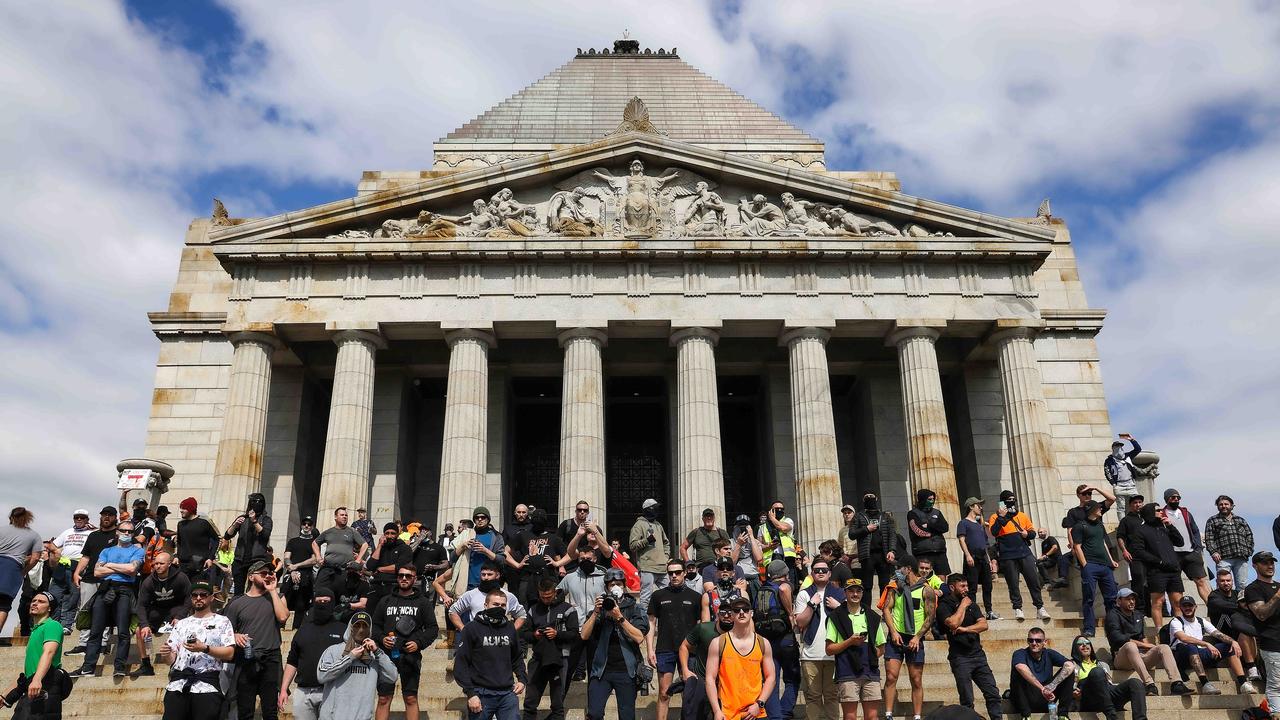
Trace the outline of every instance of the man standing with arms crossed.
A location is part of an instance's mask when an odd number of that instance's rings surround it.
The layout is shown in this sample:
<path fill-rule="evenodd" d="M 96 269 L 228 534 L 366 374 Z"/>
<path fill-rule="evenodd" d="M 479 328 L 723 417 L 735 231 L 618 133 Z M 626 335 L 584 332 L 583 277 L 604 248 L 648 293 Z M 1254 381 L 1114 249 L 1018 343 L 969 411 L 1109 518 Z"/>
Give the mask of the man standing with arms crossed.
<path fill-rule="evenodd" d="M 705 680 L 707 696 L 715 720 L 753 720 L 764 715 L 764 701 L 771 695 L 776 677 L 769 643 L 754 632 L 751 602 L 746 598 L 737 595 L 728 604 L 733 616 L 733 629 L 713 640 L 708 648 Z"/>
<path fill-rule="evenodd" d="M 977 685 L 983 696 L 990 720 L 998 720 L 1002 714 L 1002 702 L 1000 692 L 981 643 L 980 634 L 988 630 L 988 622 L 969 595 L 969 582 L 963 575 L 953 574 L 948 579 L 950 591 L 938 600 L 937 623 L 949 646 L 948 654 L 961 705 L 972 710 L 974 706 L 973 685 Z"/>

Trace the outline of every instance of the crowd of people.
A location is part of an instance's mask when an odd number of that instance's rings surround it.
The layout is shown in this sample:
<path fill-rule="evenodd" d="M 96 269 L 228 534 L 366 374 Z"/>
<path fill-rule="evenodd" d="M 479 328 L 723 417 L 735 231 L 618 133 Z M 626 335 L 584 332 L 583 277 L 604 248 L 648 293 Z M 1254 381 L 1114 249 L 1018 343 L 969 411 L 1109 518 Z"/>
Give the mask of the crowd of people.
<path fill-rule="evenodd" d="M 272 523 L 262 494 L 249 495 L 245 510 L 222 531 L 187 497 L 176 523 L 143 500 L 101 508 L 95 524 L 86 509 L 75 510 L 70 527 L 45 541 L 32 528 L 31 512 L 15 507 L 0 534 L 0 624 L 16 601 L 27 646 L 23 672 L 2 701 L 34 717 L 57 717 L 77 677 L 93 676 L 108 649 L 114 676 L 150 676 L 166 664 L 165 719 L 274 718 L 289 703 L 296 718 L 386 719 L 398 691 L 410 720 L 417 720 L 424 651 L 436 643 L 453 657 L 453 676 L 471 720 L 535 720 L 546 696 L 552 720 L 563 720 L 569 688 L 584 682 L 587 718 L 601 720 L 611 696 L 621 720 L 634 720 L 638 695 L 656 691 L 655 720 L 668 720 L 676 694 L 683 720 L 790 719 L 802 689 L 810 720 L 871 720 L 924 712 L 926 653 L 946 652 L 961 706 L 974 709 L 976 687 L 988 718 L 998 718 L 1007 699 L 1018 717 L 1094 710 L 1114 719 L 1124 708 L 1141 720 L 1162 676 L 1176 695 L 1221 693 L 1209 670 L 1222 667 L 1242 693 L 1256 693 L 1263 677 L 1270 707 L 1280 711 L 1280 596 L 1273 553 L 1256 550 L 1252 531 L 1225 494 L 1201 527 L 1174 488 L 1163 490 L 1163 504 L 1145 501 L 1127 467 L 1139 446 L 1125 435 L 1104 467 L 1104 483 L 1077 487 L 1078 504 L 1061 519 L 1061 539 L 1049 534 L 1047 518 L 1030 518 L 1011 489 L 1002 492 L 993 510 L 978 496 L 965 499 L 960 519 L 939 511 L 936 492 L 920 489 L 902 520 L 871 492 L 844 508 L 840 537 L 810 539 L 811 555 L 782 500 L 723 525 L 712 507 L 677 541 L 666 532 L 657 500 L 645 500 L 634 526 L 610 539 L 583 501 L 557 526 L 543 509 L 519 504 L 501 531 L 485 506 L 438 532 L 420 521 L 386 521 L 379 532 L 364 509 L 334 509 L 323 530 L 308 516 L 279 553 L 271 545 Z M 1012 653 L 1006 675 L 991 668 L 981 637 L 1002 618 L 993 610 L 993 576 L 1005 580 L 1015 623 L 1026 627 L 1026 646 Z M 1065 653 L 1046 646 L 1047 594 L 1071 583 L 1073 573 L 1082 590 L 1080 632 Z M 896 690 L 905 668 L 910 700 L 899 707 Z M 1124 512 L 1113 533 L 1102 522 L 1113 506 Z M 1026 624 L 1023 585 L 1036 617 Z M 79 667 L 63 670 L 64 656 L 81 656 Z M 283 629 L 296 630 L 286 652 Z M 1118 683 L 1111 668 L 1133 673 Z M 948 557 L 949 537 L 961 553 Z"/>

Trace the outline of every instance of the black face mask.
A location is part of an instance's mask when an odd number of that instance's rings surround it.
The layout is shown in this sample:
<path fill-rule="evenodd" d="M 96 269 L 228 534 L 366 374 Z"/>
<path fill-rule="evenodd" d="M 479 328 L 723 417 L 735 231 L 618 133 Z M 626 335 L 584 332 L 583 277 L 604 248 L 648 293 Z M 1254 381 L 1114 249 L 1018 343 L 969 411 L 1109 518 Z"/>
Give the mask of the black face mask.
<path fill-rule="evenodd" d="M 488 623 L 496 625 L 505 621 L 506 616 L 506 612 L 505 608 L 495 608 L 486 608 L 477 614 L 485 619 Z"/>
<path fill-rule="evenodd" d="M 643 515 L 646 519 L 651 521 L 655 519 L 657 514 L 655 508 L 645 508 L 643 511 Z"/>
<path fill-rule="evenodd" d="M 726 632 L 731 631 L 735 623 L 731 620 L 727 621 L 721 621 L 717 624 L 720 630 Z"/>
<path fill-rule="evenodd" d="M 332 602 L 321 604 L 314 604 L 310 610 L 310 614 L 313 621 L 318 624 L 325 624 L 331 621 L 335 614 L 335 609 Z"/>
<path fill-rule="evenodd" d="M 774 514 L 775 518 L 780 519 L 784 517 L 785 509 L 775 509 Z"/>
<path fill-rule="evenodd" d="M 874 495 L 863 499 L 863 506 L 865 511 L 876 511 L 879 509 L 878 500 Z"/>
<path fill-rule="evenodd" d="M 590 560 L 579 560 L 579 568 L 584 575 L 591 575 L 596 568 L 595 562 Z"/>
<path fill-rule="evenodd" d="M 478 585 L 478 589 L 482 592 L 487 594 L 488 593 L 499 589 L 501 580 L 496 579 L 490 580 L 481 580 Z"/>

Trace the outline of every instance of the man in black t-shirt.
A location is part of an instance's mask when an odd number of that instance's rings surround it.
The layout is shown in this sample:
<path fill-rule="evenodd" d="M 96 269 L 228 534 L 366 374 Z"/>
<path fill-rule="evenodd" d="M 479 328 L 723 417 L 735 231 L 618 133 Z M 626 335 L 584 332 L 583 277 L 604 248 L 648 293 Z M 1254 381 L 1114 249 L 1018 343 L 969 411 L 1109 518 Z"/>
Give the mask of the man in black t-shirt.
<path fill-rule="evenodd" d="M 540 580 L 546 578 L 559 580 L 561 566 L 567 563 L 566 546 L 559 536 L 549 528 L 545 510 L 538 508 L 530 512 L 530 527 L 517 535 L 515 544 L 506 546 L 507 566 L 519 571 L 519 589 L 515 594 L 522 604 L 527 606 L 537 601 L 537 587 Z"/>
<path fill-rule="evenodd" d="M 335 602 L 333 590 L 326 587 L 315 587 L 313 603 L 305 621 L 292 640 L 277 701 L 279 706 L 284 706 L 289 697 L 291 681 L 297 680 L 297 691 L 293 699 L 293 714 L 294 718 L 318 717 L 323 697 L 323 686 L 318 679 L 316 673 L 322 654 L 328 647 L 342 642 L 347 625 L 335 618 Z"/>
<path fill-rule="evenodd" d="M 1139 494 L 1130 497 L 1125 509 L 1126 513 L 1117 526 L 1115 536 L 1119 551 L 1128 569 L 1130 579 L 1129 586 L 1135 594 L 1138 608 L 1143 614 L 1150 615 L 1149 598 L 1146 586 L 1145 565 L 1133 557 L 1129 547 L 1143 523 L 1140 513 L 1142 507 L 1145 503 L 1145 497 Z"/>
<path fill-rule="evenodd" d="M 315 537 L 314 528 L 314 519 L 310 516 L 301 518 L 299 535 L 287 541 L 284 556 L 284 594 L 289 608 L 294 612 L 293 629 L 299 630 L 311 604 L 314 584 L 315 568 L 319 559 L 314 555 L 312 543 Z"/>
<path fill-rule="evenodd" d="M 647 636 L 647 653 L 649 661 L 659 674 L 659 691 L 656 720 L 666 720 L 670 698 L 668 691 L 677 668 L 677 654 L 680 643 L 699 621 L 701 613 L 701 594 L 685 585 L 686 567 L 682 561 L 673 559 L 666 566 L 668 585 L 655 591 L 650 600 L 648 611 L 650 621 Z"/>
<path fill-rule="evenodd" d="M 332 588 L 335 594 L 335 613 L 339 620 L 346 623 L 354 612 L 368 609 L 368 599 L 372 590 L 370 583 L 364 578 L 364 566 L 359 562 L 353 560 L 347 565 L 343 574 L 333 579 Z"/>
<path fill-rule="evenodd" d="M 949 644 L 948 659 L 951 665 L 961 705 L 973 709 L 974 701 L 972 685 L 977 685 L 983 695 L 989 718 L 1000 718 L 1002 713 L 1002 701 L 999 689 L 981 644 L 980 634 L 988 629 L 988 621 L 970 596 L 968 578 L 961 574 L 951 574 L 947 580 L 950 590 L 939 598 L 935 617 L 938 632 L 946 638 Z"/>
<path fill-rule="evenodd" d="M 179 503 L 181 518 L 176 525 L 175 549 L 180 569 L 194 582 L 199 579 L 209 580 L 207 572 L 216 559 L 216 554 L 220 535 L 209 519 L 200 517 L 197 513 L 198 506 L 195 497 L 187 497 Z"/>
<path fill-rule="evenodd" d="M 1280 713 L 1280 591 L 1280 584 L 1275 580 L 1276 558 L 1270 551 L 1262 551 L 1255 554 L 1251 560 L 1258 578 L 1245 589 L 1243 603 L 1254 616 L 1259 653 L 1265 667 L 1266 683 L 1265 694 L 1274 720 Z"/>
<path fill-rule="evenodd" d="M 99 529 L 89 533 L 81 552 L 81 557 L 72 575 L 72 582 L 79 588 L 80 611 L 89 611 L 100 582 L 93 572 L 99 555 L 105 548 L 116 545 L 118 512 L 116 508 L 108 505 L 101 509 Z M 80 632 L 76 646 L 66 652 L 66 655 L 85 654 L 90 632 L 86 629 Z"/>
<path fill-rule="evenodd" d="M 417 569 L 419 581 L 423 594 L 434 601 L 435 597 L 432 582 L 440 572 L 449 565 L 448 552 L 433 534 L 431 528 L 421 528 L 420 533 L 422 539 L 415 549 L 413 556 L 413 564 Z"/>

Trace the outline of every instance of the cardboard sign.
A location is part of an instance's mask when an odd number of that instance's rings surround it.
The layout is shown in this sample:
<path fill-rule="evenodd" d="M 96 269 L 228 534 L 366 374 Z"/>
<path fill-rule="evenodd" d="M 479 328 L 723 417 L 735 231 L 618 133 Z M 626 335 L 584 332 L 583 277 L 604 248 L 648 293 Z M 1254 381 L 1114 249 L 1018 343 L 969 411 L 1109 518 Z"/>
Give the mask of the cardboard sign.
<path fill-rule="evenodd" d="M 143 469 L 126 469 L 120 473 L 117 485 L 117 489 L 122 490 L 140 490 L 147 489 L 149 481 L 153 474 L 151 470 Z"/>

